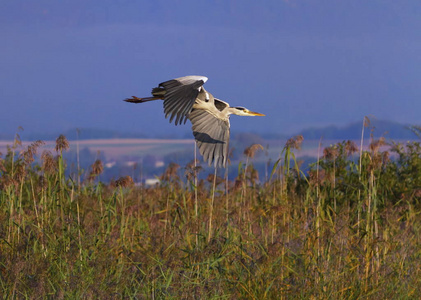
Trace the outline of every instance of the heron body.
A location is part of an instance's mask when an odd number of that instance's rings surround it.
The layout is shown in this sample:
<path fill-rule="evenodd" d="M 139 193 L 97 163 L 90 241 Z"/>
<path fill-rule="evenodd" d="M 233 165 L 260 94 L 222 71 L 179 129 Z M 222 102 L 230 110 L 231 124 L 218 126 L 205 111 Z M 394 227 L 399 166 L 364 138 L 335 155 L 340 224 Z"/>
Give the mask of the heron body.
<path fill-rule="evenodd" d="M 232 107 L 226 102 L 216 98 L 203 87 L 208 78 L 203 76 L 185 76 L 160 83 L 157 87 L 152 89 L 152 97 L 140 98 L 134 96 L 124 100 L 127 102 L 136 103 L 140 103 L 157 100 L 163 100 L 165 117 L 171 122 L 174 120 L 175 125 L 186 123 L 187 119 L 191 120 L 193 133 L 200 152 L 204 159 L 210 166 L 213 162 L 215 167 L 225 167 L 227 162 L 228 154 L 230 127 L 229 119 L 231 114 L 243 116 L 265 116 L 262 114 L 250 111 L 243 107 Z"/>

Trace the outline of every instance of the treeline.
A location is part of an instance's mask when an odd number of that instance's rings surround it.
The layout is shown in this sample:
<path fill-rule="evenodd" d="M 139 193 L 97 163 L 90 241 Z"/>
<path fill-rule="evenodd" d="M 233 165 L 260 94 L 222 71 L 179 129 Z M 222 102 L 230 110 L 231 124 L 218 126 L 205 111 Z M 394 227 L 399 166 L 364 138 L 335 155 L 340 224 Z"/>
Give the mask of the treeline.
<path fill-rule="evenodd" d="M 192 138 L 190 130 L 180 131 L 179 135 L 155 134 L 140 131 L 126 132 L 104 129 L 90 128 L 74 128 L 62 132 L 69 140 L 104 139 L 127 138 L 161 138 L 165 139 L 184 138 Z M 368 139 L 372 134 L 376 137 L 384 136 L 389 139 L 400 140 L 412 140 L 416 138 L 419 131 L 419 126 L 415 125 L 407 125 L 385 120 L 381 120 L 371 119 L 369 127 L 372 129 L 364 132 L 364 139 Z M 334 125 L 322 127 L 312 127 L 302 130 L 298 134 L 303 136 L 307 140 L 317 139 L 348 140 L 357 140 L 361 138 L 361 134 L 362 122 L 355 122 L 345 126 L 338 126 Z M 289 135 L 271 130 L 264 132 L 247 133 L 237 132 L 234 130 L 232 133 L 232 139 L 243 140 L 250 137 L 254 143 L 259 140 L 266 140 L 287 139 Z M 51 132 L 43 133 L 31 132 L 27 133 L 23 131 L 20 133 L 24 140 L 54 140 L 59 134 Z M 14 134 L 10 134 L 0 133 L 0 140 L 14 140 Z M 367 117 L 364 122 L 367 122 Z"/>

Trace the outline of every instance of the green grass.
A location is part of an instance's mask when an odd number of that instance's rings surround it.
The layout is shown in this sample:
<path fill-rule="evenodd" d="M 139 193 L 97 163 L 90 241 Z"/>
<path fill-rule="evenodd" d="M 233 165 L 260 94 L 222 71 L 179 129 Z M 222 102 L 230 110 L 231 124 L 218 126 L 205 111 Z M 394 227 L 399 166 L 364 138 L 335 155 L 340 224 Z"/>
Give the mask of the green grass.
<path fill-rule="evenodd" d="M 61 155 L 67 148 L 61 139 L 54 157 L 43 156 L 39 164 L 34 164 L 33 159 L 40 142 L 20 150 L 18 140 L 0 160 L 0 289 L 4 299 L 78 298 L 127 299 L 292 299 L 417 299 L 421 293 L 421 226 L 420 209 L 421 187 L 421 148 L 419 143 L 396 145 L 391 150 L 397 159 L 389 160 L 386 153 L 379 150 L 377 141 L 372 141 L 370 150 L 362 152 L 361 166 L 351 146 L 344 142 L 325 149 L 323 157 L 305 174 L 299 169 L 294 157 L 294 141 L 287 143 L 267 182 L 258 183 L 253 167 L 253 154 L 249 153 L 246 161 L 238 167 L 238 178 L 230 178 L 228 193 L 223 179 L 213 192 L 212 181 L 200 181 L 194 187 L 194 178 L 182 181 L 184 170 L 172 165 L 161 185 L 153 188 L 134 187 L 129 177 L 110 184 L 98 182 L 93 171 L 90 181 L 78 186 L 77 181 L 64 177 L 66 165 Z M 198 196 L 197 213 L 195 206 L 195 191 Z"/>

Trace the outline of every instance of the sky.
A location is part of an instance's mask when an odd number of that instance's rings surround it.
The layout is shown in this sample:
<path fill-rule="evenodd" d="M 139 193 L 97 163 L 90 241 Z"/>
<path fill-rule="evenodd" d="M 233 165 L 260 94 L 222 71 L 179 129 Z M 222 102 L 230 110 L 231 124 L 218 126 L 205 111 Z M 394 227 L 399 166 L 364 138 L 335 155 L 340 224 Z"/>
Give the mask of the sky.
<path fill-rule="evenodd" d="M 33 1 L 15 0 L 0 2 L 0 130 L 2 134 L 15 133 L 19 125 L 28 133 L 45 132 L 57 133 L 74 128 L 96 128 L 149 134 L 183 135 L 190 131 L 190 124 L 176 127 L 163 117 L 162 103 L 156 102 L 135 105 L 121 101 L 133 95 L 141 97 L 150 95 L 151 88 L 166 80 L 187 75 L 202 75 L 210 78 L 205 86 L 213 95 L 235 106 L 243 106 L 267 116 L 251 118 L 231 116 L 231 130 L 241 132 L 289 134 L 310 126 L 342 125 L 361 120 L 367 115 L 408 124 L 421 124 L 421 1 L 371 0 L 272 0 L 264 1 L 242 0 L 176 0 L 172 1 L 154 0 L 91 0 Z"/>

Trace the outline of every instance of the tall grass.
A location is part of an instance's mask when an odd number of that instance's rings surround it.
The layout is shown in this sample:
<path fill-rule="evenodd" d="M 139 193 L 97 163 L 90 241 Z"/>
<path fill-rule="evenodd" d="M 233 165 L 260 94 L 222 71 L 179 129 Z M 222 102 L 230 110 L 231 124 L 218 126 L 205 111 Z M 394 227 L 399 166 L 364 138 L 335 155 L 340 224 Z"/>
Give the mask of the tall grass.
<path fill-rule="evenodd" d="M 300 136 L 288 141 L 278 161 L 273 165 L 271 178 L 263 182 L 258 181 L 259 176 L 253 167 L 253 155 L 261 146 L 254 146 L 245 151 L 246 163 L 240 166 L 238 176 L 226 185 L 223 179 L 210 175 L 208 182 L 197 178 L 198 167 L 196 161 L 185 168 L 186 180 L 180 175 L 183 169 L 172 163 L 163 175 L 161 185 L 153 187 L 135 187 L 131 177 L 127 176 L 107 184 L 98 180 L 103 169 L 100 161 L 94 162 L 85 182 L 78 184 L 78 177 L 65 177 L 66 163 L 62 156 L 68 145 L 64 137 L 59 137 L 55 153 L 43 152 L 38 163 L 34 163 L 34 157 L 42 142 L 36 142 L 22 150 L 17 136 L 15 143 L 0 160 L 0 288 L 3 298 L 102 298 L 193 299 L 222 298 L 229 299 L 248 298 L 252 299 L 321 298 L 341 299 L 374 298 L 416 299 L 421 293 L 421 228 L 420 209 L 421 187 L 421 147 L 419 143 L 395 144 L 387 151 L 382 148 L 384 140 L 372 140 L 369 150 L 361 151 L 351 142 L 343 142 L 326 148 L 322 157 L 308 170 L 301 170 L 293 150 L 300 147 Z"/>

